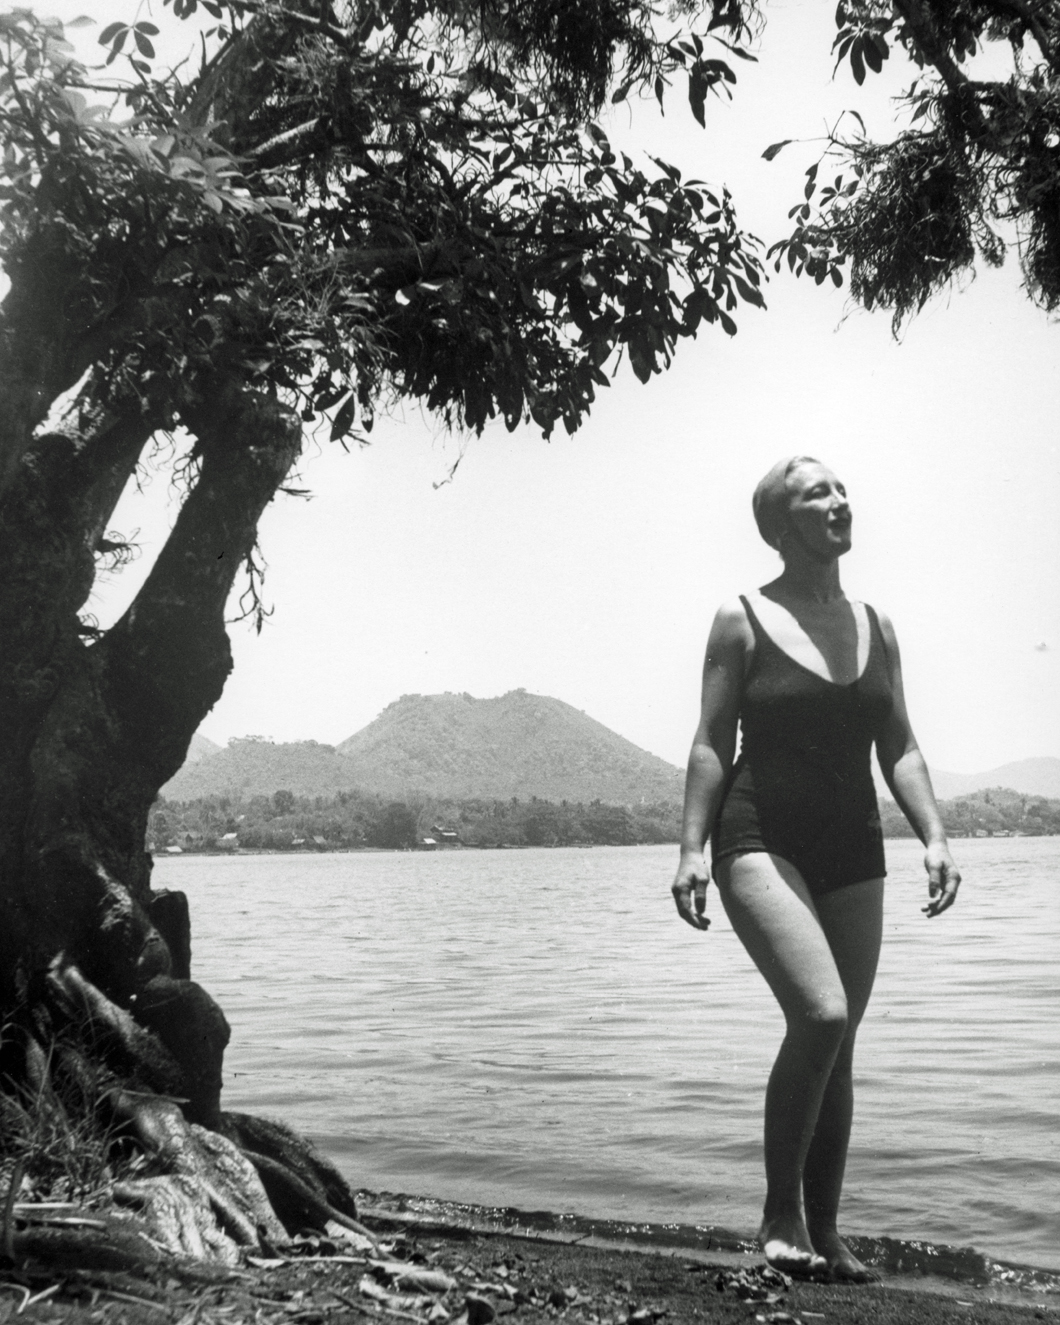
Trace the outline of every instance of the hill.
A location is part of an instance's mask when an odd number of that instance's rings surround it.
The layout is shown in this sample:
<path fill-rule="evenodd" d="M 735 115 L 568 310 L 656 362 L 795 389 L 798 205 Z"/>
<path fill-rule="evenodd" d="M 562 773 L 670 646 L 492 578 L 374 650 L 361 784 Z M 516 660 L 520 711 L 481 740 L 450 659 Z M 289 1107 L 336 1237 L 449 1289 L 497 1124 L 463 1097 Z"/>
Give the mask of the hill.
<path fill-rule="evenodd" d="M 187 801 L 210 796 L 224 796 L 240 800 L 259 795 L 271 796 L 276 790 L 285 789 L 298 796 L 330 798 L 354 785 L 353 773 L 348 763 L 332 747 L 312 741 L 280 744 L 254 737 L 230 740 L 227 747 L 185 764 L 159 792 L 166 800 Z"/>
<path fill-rule="evenodd" d="M 222 747 L 197 732 L 192 737 L 187 754 L 185 764 L 193 764 L 220 752 Z"/>
<path fill-rule="evenodd" d="M 1038 757 L 1012 762 L 980 773 L 970 774 L 959 774 L 933 770 L 932 777 L 937 796 L 941 799 L 948 799 L 994 788 L 1009 788 L 1025 795 L 1060 798 L 1060 757 Z"/>
<path fill-rule="evenodd" d="M 643 750 L 563 701 L 518 690 L 493 699 L 476 699 L 467 694 L 407 695 L 392 704 L 372 723 L 336 747 L 355 769 L 357 786 L 398 796 L 415 791 L 458 798 L 538 797 L 554 801 L 600 801 L 616 804 L 680 800 L 683 792 L 683 771 Z"/>
<path fill-rule="evenodd" d="M 231 741 L 225 750 L 196 735 L 185 766 L 161 791 L 167 799 L 185 801 L 211 795 L 247 798 L 286 789 L 298 796 L 331 798 L 353 788 L 397 799 L 414 793 L 453 799 L 498 799 L 538 797 L 545 800 L 626 805 L 681 801 L 683 772 L 643 750 L 561 700 L 516 690 L 494 699 L 476 699 L 467 694 L 407 695 L 390 705 L 377 719 L 336 747 L 311 741 L 279 744 L 250 737 Z M 942 801 L 1001 786 L 1025 795 L 1060 798 L 1060 758 L 1040 757 L 1010 763 L 974 775 L 932 771 L 936 793 Z M 880 778 L 878 791 L 889 796 Z"/>
<path fill-rule="evenodd" d="M 298 796 L 329 797 L 353 788 L 395 798 L 418 794 L 449 798 L 507 799 L 515 797 L 619 805 L 681 801 L 684 772 L 640 748 L 563 701 L 518 690 L 494 699 L 476 699 L 467 694 L 407 695 L 390 705 L 371 723 L 336 747 L 310 742 L 279 744 L 252 738 L 231 741 L 226 749 L 189 763 L 161 790 L 167 800 L 186 801 L 210 795 L 248 798 L 286 789 Z"/>

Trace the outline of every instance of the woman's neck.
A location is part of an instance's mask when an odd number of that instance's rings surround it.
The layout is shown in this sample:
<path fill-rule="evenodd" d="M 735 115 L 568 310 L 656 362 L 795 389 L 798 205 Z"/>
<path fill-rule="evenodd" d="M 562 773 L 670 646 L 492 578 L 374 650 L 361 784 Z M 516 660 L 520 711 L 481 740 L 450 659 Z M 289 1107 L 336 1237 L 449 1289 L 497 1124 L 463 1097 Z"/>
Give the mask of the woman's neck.
<path fill-rule="evenodd" d="M 774 583 L 775 587 L 794 599 L 821 604 L 843 601 L 845 597 L 840 582 L 838 558 L 821 561 L 793 548 L 785 558 L 784 570 Z"/>

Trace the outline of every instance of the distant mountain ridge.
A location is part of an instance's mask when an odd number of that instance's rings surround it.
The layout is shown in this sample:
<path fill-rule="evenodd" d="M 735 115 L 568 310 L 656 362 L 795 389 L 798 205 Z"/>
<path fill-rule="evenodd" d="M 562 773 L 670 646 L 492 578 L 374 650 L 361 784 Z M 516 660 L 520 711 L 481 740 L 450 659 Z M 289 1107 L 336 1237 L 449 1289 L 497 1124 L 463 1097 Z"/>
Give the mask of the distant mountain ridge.
<path fill-rule="evenodd" d="M 210 796 L 226 796 L 238 799 L 263 795 L 271 797 L 276 790 L 288 790 L 299 796 L 333 798 L 338 792 L 351 789 L 356 785 L 349 765 L 332 747 L 315 742 L 277 743 L 254 737 L 232 739 L 226 748 L 184 765 L 174 778 L 162 787 L 160 794 L 168 800 L 188 801 Z"/>
<path fill-rule="evenodd" d="M 330 796 L 355 788 L 397 798 L 419 793 L 441 797 L 497 799 L 538 797 L 554 801 L 601 801 L 614 805 L 680 801 L 683 791 L 683 771 L 645 751 L 562 700 L 515 690 L 497 698 L 477 699 L 468 694 L 406 695 L 387 707 L 374 721 L 336 747 L 310 742 L 280 744 L 249 738 L 231 741 L 226 749 L 186 764 L 161 792 L 169 800 L 190 800 L 209 795 L 255 796 L 286 789 L 303 796 Z"/>
<path fill-rule="evenodd" d="M 396 795 L 412 789 L 455 797 L 485 797 L 536 796 L 554 801 L 599 799 L 613 804 L 675 800 L 683 793 L 683 772 L 660 758 L 645 751 L 569 704 L 519 689 L 496 698 L 478 700 L 467 694 L 409 695 L 388 706 L 377 719 L 336 748 L 355 767 L 358 785 Z"/>
<path fill-rule="evenodd" d="M 478 700 L 468 694 L 406 695 L 390 705 L 371 723 L 336 747 L 311 741 L 279 744 L 250 737 L 231 741 L 225 750 L 196 735 L 184 766 L 161 791 L 168 800 L 189 800 L 211 795 L 250 797 L 287 789 L 300 796 L 329 797 L 354 788 L 399 799 L 418 792 L 443 798 L 530 798 L 626 804 L 680 801 L 683 793 L 683 771 L 640 748 L 561 700 L 517 690 L 496 698 Z M 1039 757 L 1013 762 L 974 775 L 932 771 L 936 795 L 942 800 L 1001 786 L 1026 795 L 1060 798 L 1060 757 Z"/>
<path fill-rule="evenodd" d="M 938 799 L 946 799 L 997 787 L 1006 787 L 1025 795 L 1060 798 L 1060 757 L 1036 757 L 1008 763 L 981 773 L 961 774 L 933 770 L 931 775 Z"/>

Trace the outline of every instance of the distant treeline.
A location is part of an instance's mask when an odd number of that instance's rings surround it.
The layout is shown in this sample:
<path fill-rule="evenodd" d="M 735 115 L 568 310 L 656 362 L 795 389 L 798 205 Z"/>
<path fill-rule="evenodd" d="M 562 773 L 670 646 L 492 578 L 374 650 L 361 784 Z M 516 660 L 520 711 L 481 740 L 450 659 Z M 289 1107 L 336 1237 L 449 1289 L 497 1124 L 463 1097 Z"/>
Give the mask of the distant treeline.
<path fill-rule="evenodd" d="M 422 796 L 399 802 L 369 793 L 342 792 L 332 798 L 299 797 L 281 788 L 270 797 L 258 796 L 242 801 L 227 796 L 211 796 L 183 803 L 158 800 L 150 813 L 148 848 L 161 851 L 178 845 L 182 850 L 236 849 L 291 850 L 375 847 L 394 849 L 421 846 L 429 840 L 440 846 L 455 842 L 468 847 L 588 845 L 628 845 L 675 842 L 680 832 L 680 808 L 669 802 L 628 808 L 601 803 L 551 802 L 535 798 L 453 800 Z"/>
<path fill-rule="evenodd" d="M 941 817 L 948 834 L 953 837 L 1008 835 L 1060 835 L 1060 800 L 1022 794 L 1007 788 L 991 788 L 940 802 Z M 880 806 L 884 837 L 914 837 L 912 830 L 896 805 L 889 801 L 883 801 Z"/>
<path fill-rule="evenodd" d="M 343 849 L 366 847 L 398 849 L 433 843 L 439 847 L 456 843 L 469 847 L 596 845 L 629 845 L 677 842 L 680 832 L 681 809 L 671 802 L 629 807 L 593 803 L 552 802 L 540 799 L 451 800 L 423 796 L 397 801 L 358 791 L 340 793 L 332 798 L 299 797 L 281 788 L 270 797 L 256 796 L 246 800 L 224 796 L 212 796 L 182 803 L 159 799 L 151 811 L 148 830 L 148 849 L 162 852 L 178 846 L 182 851 L 240 849 L 281 851 Z M 1060 834 L 1060 800 L 1024 795 L 1000 787 L 941 802 L 942 819 L 951 836 Z M 881 812 L 885 837 L 910 837 L 914 834 L 895 805 L 883 800 Z"/>

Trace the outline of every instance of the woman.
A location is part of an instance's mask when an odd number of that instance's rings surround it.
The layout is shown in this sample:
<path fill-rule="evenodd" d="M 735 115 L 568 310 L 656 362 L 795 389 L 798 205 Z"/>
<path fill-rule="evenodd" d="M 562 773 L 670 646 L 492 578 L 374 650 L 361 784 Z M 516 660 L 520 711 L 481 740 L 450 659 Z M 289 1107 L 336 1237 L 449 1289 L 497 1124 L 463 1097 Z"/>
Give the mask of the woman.
<path fill-rule="evenodd" d="M 756 593 L 723 605 L 712 624 L 704 667 L 702 714 L 689 759 L 680 863 L 673 891 L 680 916 L 695 928 L 707 929 L 705 843 L 711 836 L 714 877 L 733 928 L 769 984 L 786 1017 L 787 1030 L 768 1083 L 765 1114 L 766 1199 L 759 1237 L 768 1263 L 788 1273 L 861 1282 L 874 1277 L 839 1237 L 836 1224 L 852 1115 L 852 1059 L 855 1036 L 872 990 L 881 939 L 884 855 L 870 762 L 873 742 L 887 785 L 926 848 L 929 918 L 951 907 L 961 878 L 949 851 L 927 771 L 906 715 L 897 642 L 888 618 L 843 596 L 838 561 L 851 547 L 851 512 L 844 487 L 830 470 L 811 457 L 797 456 L 774 465 L 755 491 L 752 508 L 762 537 L 783 557 L 783 573 Z M 738 724 L 742 737 L 740 757 L 734 762 Z"/>

